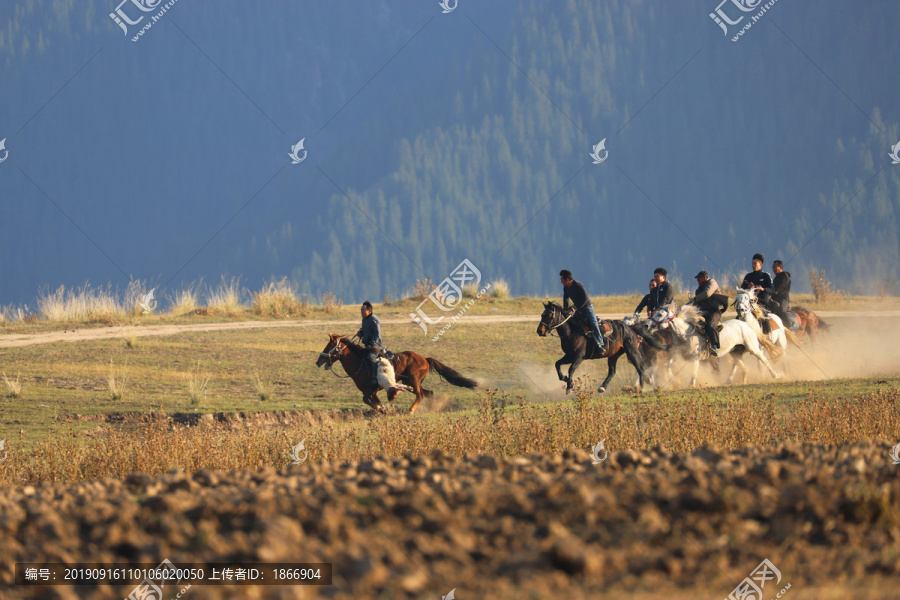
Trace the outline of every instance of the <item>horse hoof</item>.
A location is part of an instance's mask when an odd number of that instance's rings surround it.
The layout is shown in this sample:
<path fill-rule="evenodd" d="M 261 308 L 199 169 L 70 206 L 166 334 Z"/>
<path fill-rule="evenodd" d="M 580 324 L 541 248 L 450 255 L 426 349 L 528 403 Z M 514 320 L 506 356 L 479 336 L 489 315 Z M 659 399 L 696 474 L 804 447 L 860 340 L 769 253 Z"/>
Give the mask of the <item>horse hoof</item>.
<path fill-rule="evenodd" d="M 606 392 L 606 388 L 602 386 L 597 389 L 598 393 L 602 393 L 601 394 Z"/>

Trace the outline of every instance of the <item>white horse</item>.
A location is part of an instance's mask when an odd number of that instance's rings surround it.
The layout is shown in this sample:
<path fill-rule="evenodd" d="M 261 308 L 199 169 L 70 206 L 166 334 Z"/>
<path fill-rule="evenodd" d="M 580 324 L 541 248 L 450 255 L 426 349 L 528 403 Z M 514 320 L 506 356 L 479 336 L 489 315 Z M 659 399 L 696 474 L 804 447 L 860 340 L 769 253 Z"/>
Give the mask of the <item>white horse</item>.
<path fill-rule="evenodd" d="M 744 321 L 733 319 L 722 324 L 722 329 L 719 335 L 719 350 L 709 351 L 711 356 L 720 357 L 731 355 L 733 362 L 733 366 L 727 382 L 732 384 L 738 367 L 742 370 L 742 382 L 746 383 L 748 370 L 742 359 L 743 352 L 749 352 L 758 358 L 776 380 L 780 377 L 762 351 L 761 347 L 765 348 L 774 357 L 781 357 L 781 349 L 770 342 L 761 332 L 757 333 Z M 704 338 L 699 334 L 698 324 L 703 320 L 699 308 L 687 304 L 676 314 L 667 314 L 668 311 L 660 311 L 644 323 L 649 333 L 658 328 L 670 327 L 689 344 L 689 361 L 692 367 L 690 387 L 696 387 L 699 367 L 702 351 L 708 350 L 704 346 Z M 673 357 L 670 353 L 667 368 L 670 374 Z"/>
<path fill-rule="evenodd" d="M 759 305 L 757 297 L 758 291 L 754 289 L 749 290 L 737 288 L 738 293 L 734 304 L 737 312 L 738 318 L 749 325 L 754 331 L 761 335 L 766 335 L 769 342 L 780 349 L 779 357 L 784 355 L 787 349 L 788 341 L 797 344 L 796 338 L 790 330 L 785 327 L 780 317 L 771 312 L 767 315 Z M 771 329 L 769 334 L 763 334 L 760 324 L 758 319 L 770 318 Z"/>

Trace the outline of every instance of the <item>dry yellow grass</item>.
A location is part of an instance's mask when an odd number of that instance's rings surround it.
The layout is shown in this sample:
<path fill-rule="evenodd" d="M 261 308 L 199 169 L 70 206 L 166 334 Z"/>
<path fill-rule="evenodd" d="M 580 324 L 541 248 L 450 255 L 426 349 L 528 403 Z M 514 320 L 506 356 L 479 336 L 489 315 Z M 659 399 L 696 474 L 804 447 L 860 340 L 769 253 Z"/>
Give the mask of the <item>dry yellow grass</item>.
<path fill-rule="evenodd" d="M 292 316 L 305 316 L 309 314 L 308 301 L 301 301 L 298 297 L 297 293 L 293 286 L 285 277 L 280 280 L 271 282 L 253 294 L 252 309 L 257 316 L 280 318 Z"/>
<path fill-rule="evenodd" d="M 116 369 L 111 359 L 108 371 L 104 376 L 104 381 L 106 385 L 109 398 L 113 401 L 118 401 L 124 398 L 127 389 L 128 379 L 125 369 Z"/>
<path fill-rule="evenodd" d="M 196 370 L 192 370 L 186 378 L 188 395 L 191 405 L 196 406 L 201 405 L 205 399 L 206 395 L 206 389 L 211 376 L 202 373 L 198 362 Z"/>
<path fill-rule="evenodd" d="M 9 379 L 5 373 L 2 376 L 7 392 L 7 397 L 14 398 L 19 398 L 22 394 L 22 387 L 19 376 L 18 374 L 14 380 Z"/>
<path fill-rule="evenodd" d="M 192 313 L 199 307 L 199 286 L 202 285 L 202 281 L 197 284 L 191 284 L 184 288 L 175 292 L 170 300 L 170 313 L 174 316 L 180 316 L 185 314 Z"/>
<path fill-rule="evenodd" d="M 591 393 L 596 381 L 581 380 L 574 401 L 528 405 L 524 400 L 488 390 L 474 411 L 409 416 L 362 418 L 346 422 L 311 417 L 303 426 L 234 429 L 228 426 L 173 427 L 166 419 L 133 430 L 113 429 L 87 442 L 68 435 L 40 441 L 27 454 L 15 455 L 0 468 L 0 485 L 23 485 L 28 483 L 122 477 L 134 471 L 157 475 L 171 468 L 233 470 L 286 466 L 290 463 L 288 439 L 305 439 L 310 460 L 364 460 L 378 456 L 425 455 L 437 449 L 457 457 L 469 453 L 511 456 L 538 452 L 558 454 L 573 446 L 586 450 L 604 438 L 608 451 L 643 450 L 660 447 L 672 452 L 689 452 L 709 443 L 728 449 L 775 444 L 789 440 L 830 445 L 869 439 L 894 439 L 900 430 L 900 390 L 889 387 L 856 395 L 824 397 L 811 392 L 805 400 L 786 406 L 777 402 L 776 394 L 756 395 L 744 390 L 727 397 L 703 394 L 676 401 L 667 396 L 649 397 L 626 405 L 617 397 L 599 399 Z"/>

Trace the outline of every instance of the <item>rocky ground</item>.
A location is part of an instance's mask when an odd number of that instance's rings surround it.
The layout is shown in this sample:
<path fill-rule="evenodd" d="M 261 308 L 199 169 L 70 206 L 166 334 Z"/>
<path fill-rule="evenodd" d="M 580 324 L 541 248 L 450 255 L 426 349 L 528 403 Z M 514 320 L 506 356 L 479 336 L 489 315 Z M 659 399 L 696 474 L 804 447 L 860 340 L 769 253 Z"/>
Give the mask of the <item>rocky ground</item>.
<path fill-rule="evenodd" d="M 135 473 L 123 481 L 105 480 L 74 484 L 0 489 L 0 598 L 125 598 L 132 588 L 16 587 L 13 582 L 15 562 L 161 562 L 331 562 L 335 581 L 331 587 L 192 587 L 183 598 L 426 598 L 437 600 L 454 589 L 456 599 L 724 597 L 765 558 L 781 571 L 781 582 L 768 582 L 762 598 L 774 598 L 788 584 L 785 598 L 900 598 L 900 465 L 891 465 L 888 442 L 884 440 L 837 447 L 787 445 L 728 453 L 709 447 L 684 456 L 664 451 L 611 453 L 597 466 L 581 449 L 559 456 L 531 455 L 507 460 L 486 456 L 453 457 L 440 455 L 348 463 L 304 463 L 286 471 L 173 473 L 155 478 Z"/>

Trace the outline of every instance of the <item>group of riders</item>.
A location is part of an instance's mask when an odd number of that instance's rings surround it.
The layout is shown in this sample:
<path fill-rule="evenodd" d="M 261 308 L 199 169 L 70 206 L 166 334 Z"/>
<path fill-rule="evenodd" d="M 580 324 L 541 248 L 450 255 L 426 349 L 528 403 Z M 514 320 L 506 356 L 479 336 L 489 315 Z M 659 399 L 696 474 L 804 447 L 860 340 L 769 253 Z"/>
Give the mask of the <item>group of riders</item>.
<path fill-rule="evenodd" d="M 790 311 L 791 274 L 784 270 L 782 261 L 776 260 L 771 264 L 776 277 L 762 270 L 765 260 L 762 254 L 757 253 L 752 256 L 752 270 L 744 277 L 741 288 L 756 290 L 759 304 L 779 316 L 787 327 L 796 326 L 796 321 Z M 723 293 L 718 284 L 704 269 L 695 276 L 698 286 L 687 304 L 694 305 L 702 314 L 704 321 L 703 331 L 713 351 L 719 348 L 718 327 L 722 314 L 729 307 L 729 297 Z M 380 321 L 374 313 L 371 302 L 365 301 L 361 306 L 362 325 L 356 335 L 366 349 L 373 384 L 383 384 L 378 377 L 387 375 L 388 381 L 393 381 L 392 354 L 385 348 L 382 338 Z M 602 353 L 605 349 L 606 342 L 591 300 L 584 285 L 574 279 L 570 270 L 561 270 L 560 279 L 563 286 L 563 309 L 582 322 Z M 644 296 L 634 311 L 634 317 L 638 318 L 642 310 L 646 309 L 648 317 L 653 318 L 662 311 L 663 315 L 674 310 L 674 291 L 667 279 L 668 273 L 664 267 L 654 269 L 653 278 L 649 283 L 649 293 Z M 767 318 L 760 322 L 764 333 L 769 333 Z"/>
<path fill-rule="evenodd" d="M 787 327 L 796 328 L 797 322 L 790 310 L 791 278 L 780 259 L 772 262 L 775 277 L 762 270 L 765 260 L 762 254 L 757 253 L 751 258 L 752 271 L 746 274 L 741 285 L 741 289 L 756 290 L 759 304 L 778 316 Z M 699 286 L 687 303 L 696 307 L 704 318 L 703 332 L 714 352 L 719 348 L 718 328 L 722 313 L 729 307 L 729 297 L 723 293 L 715 279 L 711 278 L 706 270 L 701 270 L 695 277 Z M 574 312 L 574 317 L 579 318 L 602 352 L 605 348 L 606 343 L 591 301 L 584 285 L 574 279 L 570 271 L 562 270 L 559 277 L 563 286 L 563 310 Z M 674 291 L 667 279 L 668 274 L 665 268 L 659 267 L 654 270 L 653 278 L 649 283 L 649 293 L 644 296 L 634 311 L 634 319 L 639 318 L 641 311 L 646 309 L 649 319 L 659 314 L 665 315 L 674 309 Z M 768 319 L 763 319 L 760 323 L 764 333 L 770 333 Z"/>

